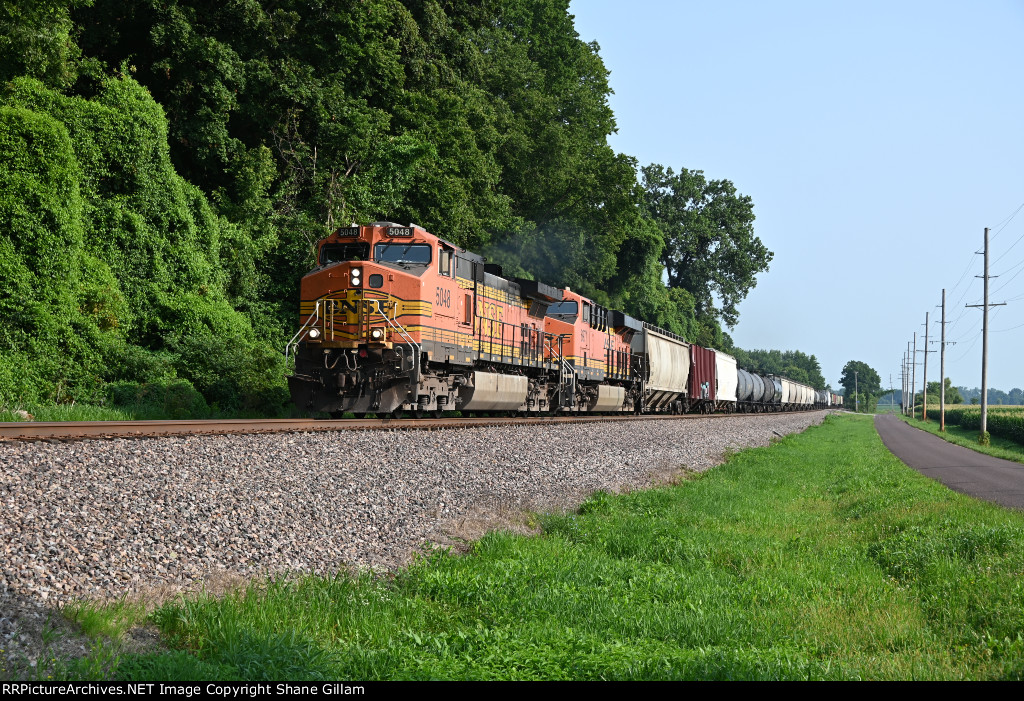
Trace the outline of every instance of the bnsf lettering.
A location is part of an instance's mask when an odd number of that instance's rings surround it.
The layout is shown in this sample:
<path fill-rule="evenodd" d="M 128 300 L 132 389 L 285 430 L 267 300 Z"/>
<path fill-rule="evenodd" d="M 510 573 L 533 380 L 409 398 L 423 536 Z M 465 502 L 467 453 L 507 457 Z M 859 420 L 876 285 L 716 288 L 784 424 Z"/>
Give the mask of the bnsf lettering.
<path fill-rule="evenodd" d="M 390 314 L 394 307 L 394 303 L 386 300 L 369 300 L 361 301 L 336 299 L 338 300 L 331 300 L 334 314 L 346 314 L 346 323 L 355 323 L 362 308 L 366 309 L 375 314 L 379 305 L 380 312 L 386 314 Z"/>
<path fill-rule="evenodd" d="M 451 291 L 441 288 L 436 288 L 435 304 L 440 307 L 451 308 Z"/>
<path fill-rule="evenodd" d="M 477 301 L 477 316 L 482 319 L 481 326 L 482 332 L 491 336 L 500 335 L 501 331 L 501 324 L 503 320 L 503 308 L 493 303 L 487 303 L 479 298 Z"/>

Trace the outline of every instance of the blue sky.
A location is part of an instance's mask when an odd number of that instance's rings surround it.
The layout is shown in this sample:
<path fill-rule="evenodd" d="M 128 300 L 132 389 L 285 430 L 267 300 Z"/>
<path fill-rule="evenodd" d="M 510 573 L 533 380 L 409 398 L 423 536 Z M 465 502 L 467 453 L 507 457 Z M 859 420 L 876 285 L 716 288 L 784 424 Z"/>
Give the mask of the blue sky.
<path fill-rule="evenodd" d="M 990 314 L 989 386 L 1005 390 L 1024 386 L 1024 273 L 1024 221 L 1024 210 L 1005 222 L 1024 202 L 1024 2 L 1007 0 L 980 2 L 838 2 L 748 1 L 573 0 L 571 7 L 581 39 L 596 42 L 610 75 L 618 133 L 609 138 L 613 148 L 647 163 L 701 170 L 710 178 L 730 180 L 755 203 L 756 233 L 776 257 L 740 308 L 740 322 L 731 334 L 741 348 L 798 349 L 818 357 L 827 380 L 835 387 L 847 360 L 863 360 L 899 388 L 900 362 L 914 331 L 924 333 L 925 312 L 931 312 L 931 339 L 938 339 L 941 290 L 947 288 L 947 334 L 946 373 L 956 385 L 981 385 L 981 312 L 963 306 L 981 301 L 982 243 L 984 226 L 993 227 L 991 274 L 1003 274 L 991 283 L 992 301 L 1013 301 Z M 929 355 L 929 380 L 937 380 L 939 353 Z"/>

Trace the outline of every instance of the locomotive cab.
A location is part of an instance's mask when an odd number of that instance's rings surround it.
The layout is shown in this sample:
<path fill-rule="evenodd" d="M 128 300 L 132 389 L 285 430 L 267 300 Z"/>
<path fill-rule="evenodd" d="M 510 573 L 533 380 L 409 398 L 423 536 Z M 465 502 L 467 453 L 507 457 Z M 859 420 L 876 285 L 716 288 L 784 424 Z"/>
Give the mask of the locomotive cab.
<path fill-rule="evenodd" d="M 442 410 L 543 412 L 558 411 L 628 411 L 634 404 L 625 395 L 631 379 L 628 341 L 609 326 L 610 312 L 578 294 L 532 280 L 503 278 L 501 268 L 413 224 L 376 223 L 339 229 L 317 244 L 316 267 L 301 279 L 299 329 L 286 348 L 287 357 L 294 353 L 295 369 L 288 382 L 295 405 L 310 412 L 438 415 Z"/>

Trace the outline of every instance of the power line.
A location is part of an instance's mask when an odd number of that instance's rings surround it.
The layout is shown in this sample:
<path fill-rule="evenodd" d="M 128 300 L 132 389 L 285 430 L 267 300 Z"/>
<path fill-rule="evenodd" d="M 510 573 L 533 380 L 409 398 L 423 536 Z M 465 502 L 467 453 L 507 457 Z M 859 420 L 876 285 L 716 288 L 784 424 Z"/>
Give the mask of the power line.
<path fill-rule="evenodd" d="M 964 354 L 957 358 L 956 363 L 966 358 L 969 353 L 973 348 L 976 344 L 980 337 L 981 336 L 975 336 L 975 339 L 971 343 L 965 350 Z"/>
<path fill-rule="evenodd" d="M 1012 213 L 993 228 L 998 228 L 992 238 L 996 238 L 1024 207 L 1024 202 Z"/>
<path fill-rule="evenodd" d="M 1020 325 L 1006 329 L 998 330 L 992 330 L 991 333 L 1000 333 L 1015 330 L 1024 327 L 1024 324 L 1020 324 Z"/>

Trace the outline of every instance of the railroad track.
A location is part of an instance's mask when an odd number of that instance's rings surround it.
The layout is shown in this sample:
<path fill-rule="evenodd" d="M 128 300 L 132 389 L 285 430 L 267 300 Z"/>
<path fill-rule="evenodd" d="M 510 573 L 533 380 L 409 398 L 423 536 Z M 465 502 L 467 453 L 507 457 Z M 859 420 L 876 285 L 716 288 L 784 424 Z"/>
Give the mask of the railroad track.
<path fill-rule="evenodd" d="M 252 419 L 218 420 L 50 422 L 0 422 L 0 440 L 70 440 L 197 435 L 358 430 L 420 430 L 462 428 L 516 424 L 538 424 L 581 423 L 607 421 L 685 420 L 703 418 L 724 418 L 734 416 L 777 416 L 778 413 L 754 414 L 620 415 L 604 416 L 582 415 L 562 415 L 538 417 L 474 417 L 452 418 L 393 418 L 318 420 L 314 419 Z"/>

